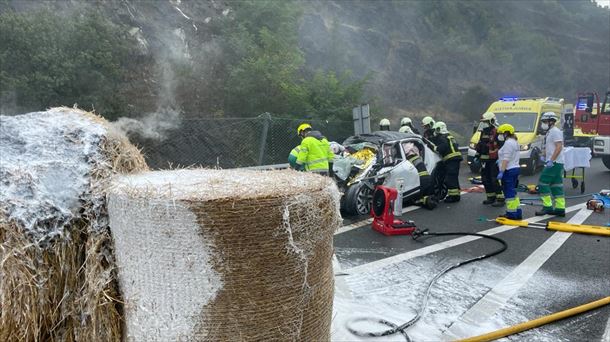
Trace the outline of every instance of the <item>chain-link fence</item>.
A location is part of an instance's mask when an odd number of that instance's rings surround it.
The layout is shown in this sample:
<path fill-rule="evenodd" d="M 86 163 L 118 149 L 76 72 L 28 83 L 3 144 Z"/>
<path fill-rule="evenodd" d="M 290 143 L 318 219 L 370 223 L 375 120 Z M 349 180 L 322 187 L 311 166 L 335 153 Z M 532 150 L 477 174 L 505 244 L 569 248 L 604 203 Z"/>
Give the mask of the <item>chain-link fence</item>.
<path fill-rule="evenodd" d="M 252 118 L 203 118 L 183 120 L 181 126 L 167 133 L 165 139 L 161 141 L 132 136 L 131 140 L 141 147 L 150 167 L 154 169 L 164 169 L 169 167 L 190 166 L 198 166 L 228 168 L 287 163 L 287 159 L 291 150 L 301 142 L 296 130 L 299 124 L 306 122 L 311 124 L 315 130 L 319 130 L 330 141 L 342 142 L 354 133 L 353 121 L 328 121 L 273 117 L 267 114 Z M 460 145 L 465 147 L 472 132 L 472 124 L 460 123 L 447 123 Z"/>
<path fill-rule="evenodd" d="M 137 145 L 141 147 L 149 165 L 155 169 L 182 166 L 199 166 L 228 168 L 287 163 L 287 159 L 291 150 L 301 142 L 296 130 L 299 124 L 306 122 L 311 124 L 315 130 L 319 130 L 331 141 L 341 142 L 353 133 L 353 123 L 349 121 L 327 121 L 298 119 L 275 117 L 265 114 L 252 118 L 213 118 L 187 119 L 183 120 L 181 126 L 167 133 L 164 141 L 148 139 L 137 136 L 130 137 Z"/>

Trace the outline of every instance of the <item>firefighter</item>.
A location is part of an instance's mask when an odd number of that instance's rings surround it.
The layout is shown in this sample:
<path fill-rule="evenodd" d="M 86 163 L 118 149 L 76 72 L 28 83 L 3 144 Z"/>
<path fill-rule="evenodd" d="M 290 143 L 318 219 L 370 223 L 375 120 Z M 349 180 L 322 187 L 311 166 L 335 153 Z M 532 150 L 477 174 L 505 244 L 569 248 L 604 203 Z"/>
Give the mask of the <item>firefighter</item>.
<path fill-rule="evenodd" d="M 434 131 L 433 127 L 435 123 L 435 121 L 432 117 L 428 116 L 427 116 L 422 119 L 423 135 L 424 138 L 430 140 L 434 135 Z"/>
<path fill-rule="evenodd" d="M 389 119 L 385 118 L 381 120 L 380 121 L 379 126 L 379 130 L 382 131 L 390 131 L 390 123 Z"/>
<path fill-rule="evenodd" d="M 295 169 L 297 169 L 297 160 L 300 149 L 300 145 L 292 149 L 288 157 L 288 161 L 290 168 Z"/>
<path fill-rule="evenodd" d="M 432 178 L 427 169 L 425 164 L 421 158 L 419 149 L 413 143 L 409 142 L 403 146 L 405 152 L 405 156 L 408 161 L 411 162 L 418 172 L 420 183 L 420 190 L 421 198 L 415 203 L 431 210 L 435 208 L 438 204 L 434 196 L 434 187 Z"/>
<path fill-rule="evenodd" d="M 297 155 L 296 164 L 296 169 L 301 170 L 318 173 L 324 175 L 328 175 L 332 170 L 332 165 L 334 154 L 331 150 L 328 140 L 318 131 L 312 130 L 312 126 L 304 122 L 303 124 L 299 125 L 297 130 L 298 134 L 302 139 L 301 143 L 298 147 L 299 150 Z"/>
<path fill-rule="evenodd" d="M 399 132 L 404 132 L 416 134 L 420 134 L 418 130 L 414 127 L 413 126 L 412 121 L 411 119 L 407 117 L 403 117 L 400 122 L 400 126 Z"/>
<path fill-rule="evenodd" d="M 461 153 L 458 149 L 458 145 L 453 137 L 449 133 L 445 123 L 440 121 L 435 123 L 433 127 L 434 131 L 434 137 L 431 139 L 435 146 L 435 151 L 441 155 L 445 170 L 444 175 L 444 183 L 447 187 L 448 191 L 447 196 L 444 201 L 448 203 L 456 202 L 460 201 L 460 187 L 458 178 L 460 165 L 463 159 Z"/>
<path fill-rule="evenodd" d="M 481 174 L 482 182 L 484 186 L 486 194 L 486 198 L 482 203 L 486 205 L 490 204 L 495 207 L 500 207 L 504 206 L 504 196 L 497 177 L 499 171 L 497 163 L 499 146 L 497 142 L 496 121 L 495 113 L 487 112 L 482 115 L 480 122 L 483 126 L 481 132 L 479 141 L 476 146 L 475 162 L 479 159 L 482 165 Z"/>
<path fill-rule="evenodd" d="M 513 126 L 509 124 L 503 124 L 498 127 L 497 132 L 499 140 L 504 142 L 504 144 L 498 153 L 499 167 L 499 171 L 496 177 L 502 184 L 503 192 L 506 197 L 506 214 L 503 216 L 510 219 L 522 220 L 522 211 L 520 207 L 520 201 L 517 193 L 518 179 L 520 171 L 519 156 L 520 158 L 520 148 L 515 134 L 515 130 Z"/>
<path fill-rule="evenodd" d="M 545 112 L 541 117 L 541 129 L 546 131 L 545 140 L 545 167 L 540 176 L 538 184 L 540 194 L 543 206 L 542 210 L 535 212 L 537 216 L 548 214 L 560 216 L 565 216 L 565 201 L 563 185 L 564 158 L 563 147 L 563 132 L 555 126 L 559 117 L 553 112 Z M 554 196 L 554 209 L 553 206 L 553 198 Z"/>

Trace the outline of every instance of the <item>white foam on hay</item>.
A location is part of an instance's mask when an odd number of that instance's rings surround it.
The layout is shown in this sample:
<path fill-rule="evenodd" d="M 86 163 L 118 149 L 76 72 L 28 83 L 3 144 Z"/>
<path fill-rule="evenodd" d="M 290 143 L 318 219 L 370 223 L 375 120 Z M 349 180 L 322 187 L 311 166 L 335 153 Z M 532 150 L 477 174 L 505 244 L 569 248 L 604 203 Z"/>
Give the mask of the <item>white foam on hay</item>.
<path fill-rule="evenodd" d="M 292 229 L 289 223 L 291 206 L 298 206 L 301 202 L 314 200 L 308 192 L 332 186 L 330 194 L 336 197 L 334 210 L 339 211 L 339 193 L 334 184 L 323 177 L 292 171 L 275 171 L 271 177 L 269 172 L 246 170 L 216 170 L 186 169 L 181 170 L 158 171 L 117 177 L 113 181 L 108 198 L 108 206 L 111 230 L 115 241 L 115 252 L 119 269 L 119 279 L 126 304 L 126 334 L 128 339 L 133 341 L 156 340 L 162 341 L 187 340 L 196 334 L 195 329 L 203 314 L 205 305 L 211 302 L 222 288 L 223 284 L 221 277 L 212 267 L 212 256 L 217 261 L 220 257 L 210 239 L 204 236 L 193 212 L 187 207 L 187 203 L 243 198 L 287 197 L 282 227 L 288 232 L 287 251 L 295 254 L 304 261 L 304 273 L 308 272 L 305 247 L 298 244 L 292 239 Z M 306 275 L 303 287 L 308 287 Z"/>
<path fill-rule="evenodd" d="M 119 281 L 126 305 L 126 338 L 131 341 L 177 341 L 191 336 L 204 306 L 213 299 L 222 285 L 221 277 L 211 268 L 211 253 L 209 243 L 204 240 L 194 214 L 185 206 L 180 203 L 169 203 L 165 201 L 154 201 L 134 200 L 124 196 L 113 194 L 109 196 L 108 207 L 111 227 L 115 243 L 115 250 L 119 272 Z"/>
<path fill-rule="evenodd" d="M 0 116 L 0 204 L 8 219 L 15 220 L 37 241 L 63 234 L 64 225 L 80 215 L 79 210 L 83 207 L 79 200 L 95 201 L 88 193 L 92 164 L 103 161 L 99 147 L 100 140 L 106 135 L 106 130 L 102 125 L 83 116 L 80 110 L 63 108 L 56 108 L 43 112 L 37 112 L 15 116 Z"/>
<path fill-rule="evenodd" d="M 201 201 L 231 198 L 258 198 L 268 196 L 292 195 L 305 192 L 312 187 L 312 174 L 288 171 L 290 176 L 285 175 L 281 177 L 281 182 L 276 178 L 265 176 L 269 173 L 265 171 L 242 170 L 236 169 L 227 170 L 199 169 L 175 170 L 159 171 L 123 176 L 115 180 L 113 187 L 126 192 L 134 191 L 133 196 L 144 198 L 159 198 L 179 200 L 196 200 Z M 276 172 L 275 175 L 281 175 L 283 172 Z M 240 193 L 235 193 L 238 188 Z"/>

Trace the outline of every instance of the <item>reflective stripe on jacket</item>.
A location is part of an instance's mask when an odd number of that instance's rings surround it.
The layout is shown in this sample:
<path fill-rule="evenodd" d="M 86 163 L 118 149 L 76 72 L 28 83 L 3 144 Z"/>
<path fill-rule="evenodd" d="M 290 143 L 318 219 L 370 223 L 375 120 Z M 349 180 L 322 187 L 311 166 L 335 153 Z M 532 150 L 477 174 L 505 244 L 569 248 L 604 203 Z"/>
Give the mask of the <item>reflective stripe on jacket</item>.
<path fill-rule="evenodd" d="M 307 136 L 302 141 L 301 145 L 299 146 L 299 150 L 296 162 L 300 165 L 304 165 L 306 171 L 321 172 L 328 172 L 329 168 L 329 162 L 332 162 L 334 155 L 330 147 L 330 145 L 327 139 L 323 137 L 319 138 L 312 136 Z"/>

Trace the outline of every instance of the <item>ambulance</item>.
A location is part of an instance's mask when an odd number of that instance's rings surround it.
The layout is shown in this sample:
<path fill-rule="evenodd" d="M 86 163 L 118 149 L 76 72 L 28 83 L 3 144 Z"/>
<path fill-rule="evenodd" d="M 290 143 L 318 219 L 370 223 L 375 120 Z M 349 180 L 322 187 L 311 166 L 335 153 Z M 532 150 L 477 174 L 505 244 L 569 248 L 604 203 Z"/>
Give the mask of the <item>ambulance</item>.
<path fill-rule="evenodd" d="M 564 100 L 559 98 L 549 97 L 503 97 L 490 105 L 487 111 L 492 112 L 496 115 L 496 121 L 498 125 L 506 123 L 510 124 L 514 127 L 520 146 L 520 164 L 522 171 L 526 174 L 534 174 L 538 168 L 543 166 L 540 157 L 542 153 L 544 142 L 544 133 L 540 128 L 540 118 L 542 114 L 549 111 L 554 112 L 559 116 L 564 112 Z M 478 173 L 481 167 L 480 163 L 475 163 L 474 158 L 476 154 L 475 148 L 480 136 L 481 125 L 480 125 L 471 138 L 468 151 L 467 161 L 473 173 Z M 561 123 L 557 123 L 559 128 Z"/>

